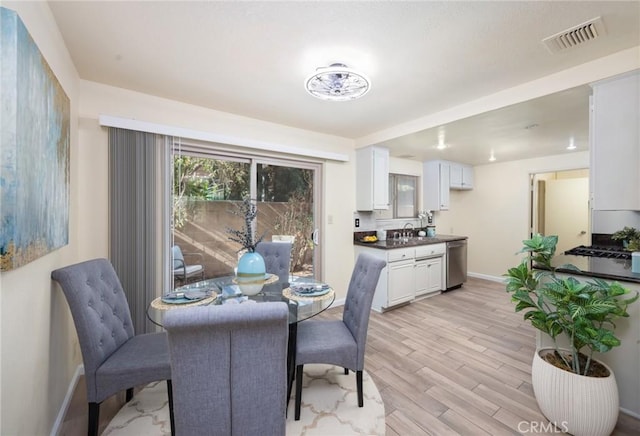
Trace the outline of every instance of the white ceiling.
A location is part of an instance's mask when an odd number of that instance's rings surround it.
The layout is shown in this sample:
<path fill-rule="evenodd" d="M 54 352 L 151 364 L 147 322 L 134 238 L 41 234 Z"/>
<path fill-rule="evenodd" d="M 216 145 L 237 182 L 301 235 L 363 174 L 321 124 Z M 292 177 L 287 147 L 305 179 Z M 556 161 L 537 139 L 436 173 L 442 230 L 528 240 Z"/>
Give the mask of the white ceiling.
<path fill-rule="evenodd" d="M 50 6 L 81 78 L 231 113 L 355 140 L 628 48 L 640 45 L 640 2 L 531 1 L 527 2 L 383 1 L 196 2 L 188 1 L 50 1 Z M 560 153 L 573 135 L 580 150 L 587 147 L 589 87 L 585 86 L 444 126 L 447 148 L 444 155 L 433 148 L 438 142 L 437 128 L 386 141 L 392 156 L 409 156 L 421 160 L 439 156 L 472 164 L 485 163 L 491 148 L 500 161 Z M 302 83 L 315 69 L 338 61 L 369 75 L 373 89 L 360 100 L 339 103 L 317 100 L 306 93 Z M 608 34 L 586 44 L 552 55 L 540 40 L 598 16 L 602 17 Z M 539 124 L 535 129 L 524 129 L 529 124 Z"/>

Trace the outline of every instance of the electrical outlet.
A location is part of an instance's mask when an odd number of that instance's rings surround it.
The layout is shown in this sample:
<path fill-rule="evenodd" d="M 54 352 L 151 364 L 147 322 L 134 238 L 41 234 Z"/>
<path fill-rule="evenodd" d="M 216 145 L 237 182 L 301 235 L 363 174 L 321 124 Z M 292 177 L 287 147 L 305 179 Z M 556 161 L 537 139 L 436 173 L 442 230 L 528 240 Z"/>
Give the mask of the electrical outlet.
<path fill-rule="evenodd" d="M 355 220 L 355 226 L 357 229 L 360 225 L 360 220 L 361 219 L 357 218 Z"/>

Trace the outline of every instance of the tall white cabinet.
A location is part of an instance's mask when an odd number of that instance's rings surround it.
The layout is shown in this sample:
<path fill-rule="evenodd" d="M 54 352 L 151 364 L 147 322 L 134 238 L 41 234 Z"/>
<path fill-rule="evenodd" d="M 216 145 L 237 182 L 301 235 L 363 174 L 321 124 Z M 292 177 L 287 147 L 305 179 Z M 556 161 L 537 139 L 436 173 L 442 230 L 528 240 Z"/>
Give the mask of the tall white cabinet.
<path fill-rule="evenodd" d="M 594 83 L 591 104 L 590 134 L 591 162 L 590 175 L 592 210 L 640 210 L 640 70 L 635 72 Z"/>
<path fill-rule="evenodd" d="M 449 163 L 444 161 L 426 161 L 423 165 L 423 205 L 426 210 L 432 210 L 436 211 L 449 209 L 450 169 Z"/>
<path fill-rule="evenodd" d="M 383 147 L 371 146 L 356 150 L 356 210 L 362 211 L 385 210 L 389 208 L 389 150 Z"/>
<path fill-rule="evenodd" d="M 473 170 L 472 166 L 455 162 L 440 160 L 423 162 L 423 205 L 426 210 L 440 211 L 441 210 L 449 210 L 450 204 L 450 190 L 472 190 L 474 183 Z"/>

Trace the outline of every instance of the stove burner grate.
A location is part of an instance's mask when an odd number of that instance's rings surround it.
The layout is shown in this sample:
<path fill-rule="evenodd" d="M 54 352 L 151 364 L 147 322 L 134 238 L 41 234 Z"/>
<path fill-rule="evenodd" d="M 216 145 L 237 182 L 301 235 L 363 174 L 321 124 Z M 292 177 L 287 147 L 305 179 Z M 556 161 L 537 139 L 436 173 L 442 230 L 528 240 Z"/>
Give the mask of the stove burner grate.
<path fill-rule="evenodd" d="M 631 252 L 623 251 L 616 247 L 604 246 L 586 246 L 582 245 L 566 251 L 564 254 L 569 255 L 573 255 L 595 257 L 617 259 L 631 259 Z"/>

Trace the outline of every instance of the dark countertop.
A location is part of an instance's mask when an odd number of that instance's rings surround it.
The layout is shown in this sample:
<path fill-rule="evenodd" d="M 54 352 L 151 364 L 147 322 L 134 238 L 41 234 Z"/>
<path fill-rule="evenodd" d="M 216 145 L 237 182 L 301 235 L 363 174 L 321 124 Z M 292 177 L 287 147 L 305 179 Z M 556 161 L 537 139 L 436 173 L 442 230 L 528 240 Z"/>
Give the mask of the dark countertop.
<path fill-rule="evenodd" d="M 631 270 L 631 259 L 626 260 L 603 258 L 584 256 L 562 255 L 556 255 L 551 264 L 558 269 L 555 271 L 569 274 L 613 280 L 640 283 L 640 273 L 633 273 Z M 580 273 L 573 270 L 558 268 L 564 264 L 572 264 L 578 268 Z"/>
<path fill-rule="evenodd" d="M 362 242 L 354 239 L 354 245 L 364 246 L 372 248 L 383 249 L 405 248 L 419 246 L 442 243 L 459 240 L 464 240 L 469 239 L 465 236 L 443 235 L 437 234 L 436 237 L 414 237 L 410 238 L 405 243 L 401 238 L 400 240 L 388 239 L 385 241 L 379 241 L 372 243 Z"/>

